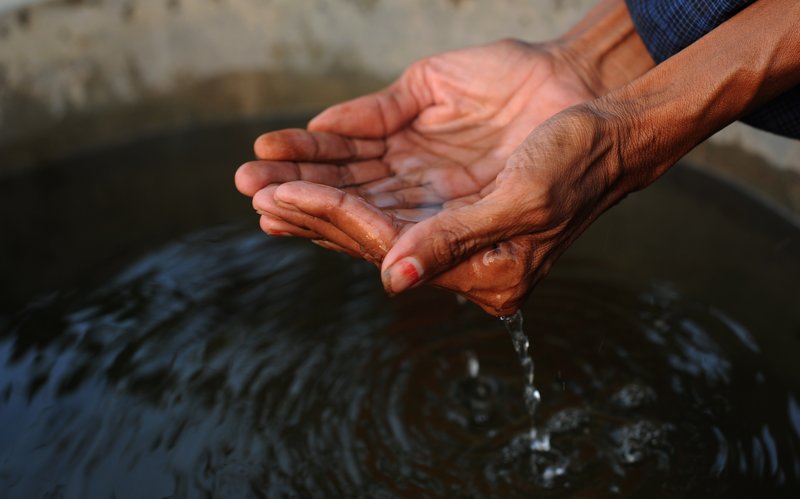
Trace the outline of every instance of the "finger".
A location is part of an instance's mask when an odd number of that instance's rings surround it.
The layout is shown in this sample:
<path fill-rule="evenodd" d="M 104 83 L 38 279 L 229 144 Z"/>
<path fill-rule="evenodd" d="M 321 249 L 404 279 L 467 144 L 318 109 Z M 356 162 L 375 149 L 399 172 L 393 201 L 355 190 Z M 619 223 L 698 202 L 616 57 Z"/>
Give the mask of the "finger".
<path fill-rule="evenodd" d="M 416 223 L 429 218 L 437 214 L 442 209 L 439 205 L 435 207 L 407 209 L 400 209 L 384 210 L 388 213 L 392 215 L 394 219 L 413 223 Z"/>
<path fill-rule="evenodd" d="M 410 172 L 385 178 L 382 178 L 372 182 L 366 183 L 360 187 L 360 191 L 365 195 L 372 195 L 395 191 L 420 186 L 422 179 L 422 170 L 418 169 Z"/>
<path fill-rule="evenodd" d="M 427 187 L 413 187 L 396 191 L 380 193 L 369 195 L 364 195 L 364 198 L 373 205 L 379 208 L 397 209 L 404 208 L 416 208 L 433 206 L 442 204 L 443 198 L 431 189 Z"/>
<path fill-rule="evenodd" d="M 257 158 L 265 160 L 282 161 L 348 161 L 372 159 L 382 156 L 386 149 L 385 142 L 381 140 L 358 139 L 345 137 L 339 134 L 323 132 L 312 132 L 302 129 L 285 129 L 266 133 L 257 138 L 254 145 L 254 150 Z"/>
<path fill-rule="evenodd" d="M 454 209 L 469 205 L 474 204 L 480 200 L 483 197 L 477 194 L 469 195 L 454 199 L 448 201 L 443 204 L 443 209 Z"/>
<path fill-rule="evenodd" d="M 327 186 L 305 182 L 292 182 L 280 185 L 275 192 L 276 202 L 281 205 L 290 206 L 300 210 L 306 214 L 322 220 L 344 233 L 359 244 L 363 253 L 368 255 L 375 261 L 381 261 L 398 232 L 398 228 L 390 216 L 368 203 L 362 198 L 350 195 L 340 190 Z"/>
<path fill-rule="evenodd" d="M 345 248 L 329 241 L 321 239 L 312 239 L 311 242 L 318 246 L 323 248 L 345 254 L 358 259 L 363 259 L 363 256 L 347 248 Z"/>
<path fill-rule="evenodd" d="M 262 231 L 271 236 L 288 236 L 299 237 L 309 239 L 319 239 L 321 236 L 315 232 L 298 227 L 272 215 L 268 214 L 262 214 L 259 221 L 259 224 Z"/>
<path fill-rule="evenodd" d="M 474 204 L 442 212 L 409 228 L 403 235 L 399 237 L 383 261 L 381 277 L 385 288 L 389 294 L 395 294 L 427 280 L 443 271 L 452 267 L 474 252 L 495 242 L 507 239 L 526 229 L 519 219 L 519 203 L 515 202 L 515 196 L 492 195 Z"/>
<path fill-rule="evenodd" d="M 495 248 L 479 252 L 454 268 L 435 277 L 431 282 L 435 285 L 458 293 L 475 302 L 486 311 L 494 315 L 510 315 L 518 308 L 528 289 L 520 279 L 532 265 L 530 253 L 525 253 L 509 242 L 499 243 Z M 299 183 L 286 184 L 282 189 L 293 186 L 297 191 L 285 197 L 297 196 L 296 202 L 318 216 L 352 227 L 342 221 L 340 217 L 364 217 L 370 215 L 360 211 L 370 211 L 368 207 L 358 205 L 360 201 L 357 197 L 352 199 L 354 206 L 333 189 Z M 364 235 L 362 230 L 361 236 L 357 233 L 347 234 L 364 246 L 369 246 L 369 239 L 375 239 L 373 234 Z M 379 236 L 387 239 L 392 238 L 389 217 L 385 217 L 387 232 Z M 435 210 L 407 210 L 405 211 L 428 212 L 431 216 Z M 335 213 L 341 209 L 340 215 Z"/>
<path fill-rule="evenodd" d="M 278 186 L 272 185 L 256 193 L 253 199 L 253 204 L 257 212 L 295 227 L 294 231 L 283 226 L 285 232 L 310 239 L 324 239 L 344 249 L 350 254 L 358 255 L 362 258 L 367 258 L 362 253 L 360 245 L 346 234 L 334 226 L 317 217 L 308 214 L 294 207 L 276 202 L 275 196 Z M 374 260 L 370 255 L 370 262 Z"/>
<path fill-rule="evenodd" d="M 481 189 L 480 193 L 481 197 L 485 197 L 490 193 L 495 190 L 496 186 L 496 182 L 497 181 L 493 180 L 491 182 Z"/>
<path fill-rule="evenodd" d="M 437 202 L 478 192 L 483 184 L 481 179 L 470 173 L 469 170 L 455 163 L 433 160 L 424 166 L 401 171 L 400 167 L 390 158 L 388 162 L 394 175 L 361 185 L 360 189 L 363 195 L 374 195 L 414 188 L 424 188 L 428 190 L 427 196 L 436 196 Z"/>
<path fill-rule="evenodd" d="M 314 237 L 309 238 L 316 244 L 321 247 L 345 253 L 356 258 L 363 259 L 379 265 L 381 258 L 377 258 L 371 254 L 365 252 L 360 244 L 351 238 L 346 234 L 331 224 L 319 218 L 311 216 L 297 209 L 291 208 L 281 208 L 282 216 L 287 223 L 297 226 L 306 227 L 308 232 L 313 233 Z"/>
<path fill-rule="evenodd" d="M 341 166 L 332 164 L 320 163 L 276 161 L 267 161 L 261 160 L 248 162 L 239 167 L 235 175 L 235 183 L 238 190 L 248 196 L 252 196 L 260 190 L 271 184 L 302 180 L 338 187 L 344 187 L 372 182 L 387 177 L 390 173 L 390 169 L 383 161 L 375 159 L 346 164 Z"/>
<path fill-rule="evenodd" d="M 312 243 L 329 250 L 347 254 L 356 258 L 361 258 L 361 256 L 348 249 L 326 240 L 320 239 L 322 236 L 314 232 L 301 229 L 293 225 L 269 215 L 262 215 L 260 221 L 260 225 L 263 231 L 269 235 L 274 236 L 295 236 L 310 239 Z"/>
<path fill-rule="evenodd" d="M 386 89 L 330 107 L 311 120 L 308 125 L 309 130 L 329 132 L 355 137 L 372 138 L 383 138 L 397 131 L 409 123 L 424 109 L 433 104 L 433 97 L 425 82 L 426 63 L 422 61 L 409 67 L 398 80 Z"/>
<path fill-rule="evenodd" d="M 317 239 L 321 237 L 320 234 L 301 224 L 297 224 L 286 220 L 283 216 L 287 214 L 287 211 L 277 206 L 274 201 L 274 192 L 277 186 L 271 185 L 258 192 L 253 198 L 253 207 L 260 216 L 259 225 L 264 232 L 270 235 L 287 235 L 309 239 Z"/>

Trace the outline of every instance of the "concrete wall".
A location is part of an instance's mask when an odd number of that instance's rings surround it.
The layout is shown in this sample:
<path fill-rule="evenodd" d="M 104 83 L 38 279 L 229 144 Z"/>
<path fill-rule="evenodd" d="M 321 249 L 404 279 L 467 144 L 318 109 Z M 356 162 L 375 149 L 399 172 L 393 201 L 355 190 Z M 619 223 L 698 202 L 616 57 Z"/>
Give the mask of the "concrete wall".
<path fill-rule="evenodd" d="M 397 75 L 409 62 L 431 53 L 510 36 L 539 41 L 556 36 L 577 20 L 595 0 L 20 0 L 0 0 L 0 175 L 56 157 L 85 146 L 117 140 L 174 127 L 315 109 L 378 87 Z M 760 191 L 800 215 L 800 144 L 734 124 L 690 155 L 693 161 L 716 170 Z"/>

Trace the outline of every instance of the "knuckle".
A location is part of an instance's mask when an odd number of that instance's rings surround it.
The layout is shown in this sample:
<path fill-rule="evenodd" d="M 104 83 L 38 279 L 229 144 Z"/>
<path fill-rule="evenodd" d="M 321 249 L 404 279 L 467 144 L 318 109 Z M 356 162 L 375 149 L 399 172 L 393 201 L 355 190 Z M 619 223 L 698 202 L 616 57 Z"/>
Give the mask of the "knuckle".
<path fill-rule="evenodd" d="M 416 82 L 424 78 L 425 73 L 428 71 L 432 64 L 435 64 L 435 56 L 430 56 L 416 61 L 409 65 L 403 73 L 401 77 L 401 82 Z"/>
<path fill-rule="evenodd" d="M 559 224 L 563 218 L 562 201 L 556 193 L 547 190 L 542 192 L 534 194 L 529 200 L 530 206 L 529 211 L 532 216 L 532 220 L 535 225 L 543 229 L 551 228 Z"/>
<path fill-rule="evenodd" d="M 354 173 L 348 168 L 344 167 L 340 167 L 337 171 L 338 177 L 338 187 L 343 187 L 341 188 L 352 186 L 356 183 Z"/>
<path fill-rule="evenodd" d="M 332 219 L 333 211 L 346 211 L 347 205 L 348 196 L 343 190 L 337 189 L 332 190 L 333 196 L 331 210 L 327 210 L 321 215 L 324 219 L 329 221 Z"/>
<path fill-rule="evenodd" d="M 452 247 L 451 241 L 442 237 L 435 237 L 431 242 L 430 247 L 430 251 L 433 258 L 436 263 L 443 264 L 448 262 L 454 257 L 454 251 Z"/>
<path fill-rule="evenodd" d="M 441 227 L 434 233 L 438 234 L 431 242 L 431 251 L 435 260 L 440 263 L 446 263 L 451 261 L 460 260 L 467 256 L 472 248 L 471 239 L 471 231 L 470 227 L 460 222 L 454 221 L 449 221 L 446 227 Z"/>

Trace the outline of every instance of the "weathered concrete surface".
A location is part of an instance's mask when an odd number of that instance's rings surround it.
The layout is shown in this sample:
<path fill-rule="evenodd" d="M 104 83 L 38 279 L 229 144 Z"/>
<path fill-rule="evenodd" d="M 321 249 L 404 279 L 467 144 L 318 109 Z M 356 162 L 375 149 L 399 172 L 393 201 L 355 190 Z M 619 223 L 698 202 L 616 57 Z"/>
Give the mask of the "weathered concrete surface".
<path fill-rule="evenodd" d="M 558 0 L 535 2 L 525 0 L 15 0 L 0 0 L 0 43 L 0 174 L 65 154 L 77 148 L 176 127 L 312 109 L 374 89 L 396 76 L 409 62 L 431 53 L 509 36 L 542 41 L 560 34 L 577 19 L 595 0 Z M 737 125 L 724 131 L 693 153 L 692 159 L 744 181 L 800 214 L 800 144 Z M 751 166 L 732 167 L 731 163 L 743 160 L 770 164 L 781 173 L 769 175 L 763 167 L 743 175 Z M 748 152 L 744 155 L 725 153 L 730 150 Z"/>
<path fill-rule="evenodd" d="M 429 53 L 512 35 L 547 39 L 580 15 L 583 2 L 566 1 L 540 15 L 524 0 L 492 2 L 463 0 L 123 0 L 60 0 L 9 11 L 0 17 L 0 146 L 10 146 L 0 171 L 57 156 L 83 144 L 122 140 L 128 134 L 146 133 L 169 127 L 319 107 L 378 87 L 398 74 L 411 61 Z M 494 9 L 504 14 L 487 16 Z"/>

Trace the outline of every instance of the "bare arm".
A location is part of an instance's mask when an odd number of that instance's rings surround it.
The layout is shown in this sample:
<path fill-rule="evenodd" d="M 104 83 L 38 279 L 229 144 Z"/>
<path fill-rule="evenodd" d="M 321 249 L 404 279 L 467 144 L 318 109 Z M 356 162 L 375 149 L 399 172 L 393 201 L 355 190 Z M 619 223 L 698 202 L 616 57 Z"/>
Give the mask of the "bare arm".
<path fill-rule="evenodd" d="M 640 78 L 594 102 L 592 106 L 597 112 L 613 116 L 614 126 L 633 139 L 624 141 L 623 157 L 630 158 L 625 175 L 631 178 L 631 188 L 641 188 L 653 181 L 696 145 L 725 126 L 800 83 L 800 2 L 793 0 L 762 0 L 754 3 L 702 38 Z"/>
<path fill-rule="evenodd" d="M 564 37 L 549 43 L 533 44 L 507 41 L 434 56 L 415 63 L 389 88 L 327 109 L 310 123 L 307 130 L 284 130 L 263 135 L 256 143 L 257 160 L 241 166 L 235 178 L 241 192 L 252 197 L 264 232 L 308 238 L 322 246 L 361 257 L 380 265 L 390 247 L 404 231 L 434 214 L 474 202 L 483 191 L 492 189 L 496 178 L 510 156 L 532 130 L 563 109 L 593 99 L 645 72 L 654 65 L 634 28 L 624 0 L 604 0 Z M 462 294 L 496 314 L 499 305 L 520 294 L 514 283 L 525 266 L 524 259 L 500 252 L 490 259 L 477 255 L 432 279 L 431 283 Z M 527 251 L 520 243 L 505 246 Z"/>
<path fill-rule="evenodd" d="M 519 305 L 521 299 L 593 220 L 630 192 L 648 186 L 694 146 L 718 130 L 800 82 L 800 3 L 793 0 L 763 0 L 756 2 L 683 51 L 629 83 L 593 101 L 577 105 L 558 114 L 535 129 L 510 158 L 505 169 L 498 176 L 495 190 L 461 210 L 444 212 L 413 227 L 398 239 L 383 261 L 384 284 L 396 292 L 414 284 L 395 276 L 395 266 L 416 265 L 421 276 L 434 275 L 464 257 L 500 241 L 521 240 L 529 249 L 528 263 L 517 284 L 518 294 L 495 308 L 503 314 Z"/>

